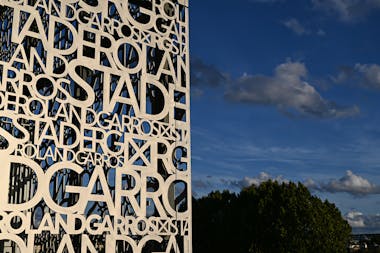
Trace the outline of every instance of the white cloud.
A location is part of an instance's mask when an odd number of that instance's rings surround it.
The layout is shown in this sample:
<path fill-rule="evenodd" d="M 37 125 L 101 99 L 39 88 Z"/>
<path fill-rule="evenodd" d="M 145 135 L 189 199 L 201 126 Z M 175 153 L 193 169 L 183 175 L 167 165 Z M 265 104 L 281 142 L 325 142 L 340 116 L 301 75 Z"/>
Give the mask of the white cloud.
<path fill-rule="evenodd" d="M 212 183 L 208 180 L 194 179 L 192 181 L 192 186 L 197 190 L 203 189 L 207 189 L 212 187 Z"/>
<path fill-rule="evenodd" d="M 379 214 L 375 215 L 367 215 L 355 210 L 351 210 L 353 211 L 348 212 L 344 217 L 347 221 L 352 227 L 354 233 L 379 233 L 380 231 L 380 216 Z"/>
<path fill-rule="evenodd" d="M 241 179 L 232 178 L 226 177 L 215 177 L 209 176 L 200 178 L 200 177 L 192 179 L 192 185 L 195 193 L 207 194 L 209 192 L 217 189 L 222 190 L 226 190 L 226 189 L 234 191 L 238 190 L 239 192 L 243 188 L 248 187 L 252 185 L 258 186 L 262 183 L 270 180 L 275 181 L 279 183 L 289 183 L 290 181 L 281 175 L 273 176 L 265 172 L 261 172 L 260 174 L 255 177 L 246 176 Z"/>
<path fill-rule="evenodd" d="M 225 96 L 227 100 L 234 102 L 238 102 L 255 104 L 272 105 L 276 106 L 280 111 L 294 115 L 293 110 L 302 115 L 306 115 L 323 118 L 341 118 L 354 116 L 360 112 L 358 106 L 346 107 L 339 106 L 332 102 L 324 99 L 314 87 L 305 81 L 308 72 L 304 64 L 299 62 L 286 62 L 276 67 L 274 76 L 252 75 L 244 75 L 235 81 L 236 82 L 227 89 Z"/>
<path fill-rule="evenodd" d="M 306 35 L 312 33 L 304 27 L 298 20 L 294 18 L 291 18 L 282 22 L 285 27 L 286 27 L 295 33 L 300 36 L 302 35 Z"/>
<path fill-rule="evenodd" d="M 252 185 L 258 186 L 262 183 L 271 180 L 271 181 L 275 181 L 279 183 L 289 183 L 289 180 L 285 179 L 282 175 L 274 176 L 271 175 L 265 172 L 261 172 L 258 176 L 254 177 L 250 177 L 246 176 L 243 178 L 239 180 L 229 179 L 221 179 L 222 183 L 229 186 L 236 187 L 240 189 L 251 186 Z"/>
<path fill-rule="evenodd" d="M 365 224 L 365 220 L 363 216 L 363 213 L 355 211 L 351 211 L 345 215 L 345 217 L 349 224 L 354 228 L 361 228 L 366 226 Z"/>
<path fill-rule="evenodd" d="M 341 66 L 338 72 L 332 79 L 335 83 L 348 83 L 356 85 L 360 84 L 360 85 L 371 88 L 380 89 L 380 65 L 374 64 L 365 64 L 357 63 L 353 66 Z"/>
<path fill-rule="evenodd" d="M 338 83 L 343 83 L 351 79 L 352 79 L 355 74 L 355 71 L 353 67 L 349 66 L 340 66 L 337 75 L 332 77 L 332 81 Z"/>
<path fill-rule="evenodd" d="M 355 65 L 354 70 L 361 75 L 361 83 L 366 86 L 374 88 L 380 88 L 380 66 L 375 64 L 359 64 L 359 63 Z"/>
<path fill-rule="evenodd" d="M 319 29 L 316 34 L 319 36 L 325 36 L 326 34 L 326 33 L 323 29 Z"/>
<path fill-rule="evenodd" d="M 215 66 L 204 63 L 202 60 L 196 57 L 193 57 L 191 61 L 191 79 L 192 85 L 199 87 L 201 86 L 216 87 L 221 86 L 225 84 L 227 80 L 227 77 L 220 72 Z M 197 89 L 197 93 L 199 94 L 199 89 Z"/>
<path fill-rule="evenodd" d="M 289 116 L 311 116 L 319 118 L 338 118 L 351 117 L 357 115 L 360 111 L 357 106 L 352 106 L 348 107 L 338 105 L 332 101 L 324 99 L 318 91 L 306 80 L 308 76 L 308 71 L 306 67 L 303 63 L 289 61 L 277 66 L 274 71 L 274 76 L 256 75 L 250 75 L 246 73 L 239 78 L 231 78 L 228 74 L 220 72 L 216 67 L 205 63 L 200 59 L 196 57 L 192 59 L 191 68 L 191 78 L 193 86 L 193 95 L 196 97 L 203 96 L 203 87 L 215 87 L 225 89 L 225 100 L 232 102 L 273 106 L 277 107 L 279 111 Z"/>
<path fill-rule="evenodd" d="M 329 192 L 333 193 L 340 192 L 345 192 L 357 196 L 363 196 L 373 194 L 380 194 L 380 186 L 372 183 L 368 180 L 360 176 L 353 173 L 352 171 L 348 170 L 345 175 L 339 179 L 332 179 L 327 182 L 322 182 L 318 183 L 310 179 L 305 182 L 305 184 L 309 189 L 316 190 L 322 192 Z"/>
<path fill-rule="evenodd" d="M 317 183 L 312 179 L 308 178 L 310 179 L 308 179 L 303 183 L 307 188 L 312 189 L 319 189 L 319 187 Z"/>
<path fill-rule="evenodd" d="M 370 13 L 375 10 L 380 9 L 380 0 L 311 0 L 315 8 L 329 14 L 334 15 L 338 15 L 341 20 L 346 22 L 349 21 L 354 21 L 358 19 L 362 18 L 366 16 Z"/>

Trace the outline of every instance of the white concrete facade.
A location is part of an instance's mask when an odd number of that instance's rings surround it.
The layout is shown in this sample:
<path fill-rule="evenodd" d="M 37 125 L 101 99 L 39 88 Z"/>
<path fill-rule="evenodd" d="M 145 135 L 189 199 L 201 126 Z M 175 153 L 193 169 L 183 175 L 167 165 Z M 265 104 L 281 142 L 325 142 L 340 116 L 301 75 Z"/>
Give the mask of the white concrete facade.
<path fill-rule="evenodd" d="M 0 157 L 1 165 L 0 188 L 0 251 L 12 253 L 66 252 L 70 253 L 175 252 L 191 253 L 191 190 L 189 28 L 188 2 L 184 0 L 0 0 Z"/>

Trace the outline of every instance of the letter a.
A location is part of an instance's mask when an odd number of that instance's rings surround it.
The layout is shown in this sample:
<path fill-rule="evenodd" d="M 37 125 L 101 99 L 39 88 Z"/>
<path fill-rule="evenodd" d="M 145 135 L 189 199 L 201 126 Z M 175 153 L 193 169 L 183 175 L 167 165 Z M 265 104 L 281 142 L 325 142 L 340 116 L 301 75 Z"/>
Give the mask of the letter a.
<path fill-rule="evenodd" d="M 65 248 L 67 248 L 67 252 L 70 253 L 75 253 L 74 249 L 70 236 L 67 234 L 65 234 L 62 239 L 60 243 L 59 247 L 57 251 L 57 253 L 63 253 Z"/>

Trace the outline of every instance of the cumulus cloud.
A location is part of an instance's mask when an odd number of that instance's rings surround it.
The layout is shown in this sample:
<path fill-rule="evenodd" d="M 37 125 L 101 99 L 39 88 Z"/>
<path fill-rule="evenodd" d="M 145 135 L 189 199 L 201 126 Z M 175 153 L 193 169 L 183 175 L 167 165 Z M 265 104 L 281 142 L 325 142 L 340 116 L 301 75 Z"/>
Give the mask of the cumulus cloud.
<path fill-rule="evenodd" d="M 194 57 L 193 57 L 191 61 L 191 81 L 193 86 L 203 86 L 215 87 L 223 85 L 226 83 L 228 78 L 218 70 L 215 66 L 204 63 L 200 58 Z"/>
<path fill-rule="evenodd" d="M 349 66 L 340 66 L 338 72 L 335 76 L 332 77 L 332 80 L 337 83 L 342 83 L 347 81 L 351 79 L 352 79 L 355 74 L 355 71 L 353 67 Z"/>
<path fill-rule="evenodd" d="M 337 14 L 342 21 L 349 22 L 357 20 L 366 16 L 375 10 L 380 10 L 380 0 L 312 0 L 313 6 L 317 9 L 329 14 L 333 15 Z"/>
<path fill-rule="evenodd" d="M 354 228 L 360 228 L 365 227 L 365 220 L 363 214 L 363 213 L 356 211 L 349 211 L 345 216 L 346 219 L 350 225 L 351 226 Z"/>
<path fill-rule="evenodd" d="M 374 233 L 379 233 L 380 229 L 380 216 L 379 214 L 375 215 L 366 215 L 361 212 L 354 210 L 353 210 L 349 212 L 344 216 L 353 229 L 354 232 L 362 233 L 364 232 L 369 233 L 367 232 Z"/>
<path fill-rule="evenodd" d="M 374 64 L 364 64 L 358 63 L 353 66 L 341 66 L 336 76 L 333 77 L 332 80 L 337 83 L 346 83 L 344 82 L 359 84 L 363 86 L 371 88 L 380 89 L 380 65 Z"/>
<path fill-rule="evenodd" d="M 231 178 L 213 177 L 210 176 L 196 179 L 192 178 L 192 185 L 195 193 L 201 193 L 206 194 L 210 191 L 218 189 L 221 190 L 229 189 L 230 190 L 240 190 L 246 187 L 253 185 L 258 186 L 262 183 L 270 180 L 272 181 L 276 181 L 280 183 L 289 183 L 290 181 L 281 175 L 273 176 L 265 172 L 261 172 L 260 174 L 255 177 L 246 176 L 240 179 Z"/>
<path fill-rule="evenodd" d="M 256 75 L 251 75 L 245 74 L 238 78 L 231 78 L 228 74 L 220 72 L 216 67 L 205 63 L 199 58 L 194 57 L 191 65 L 192 91 L 194 96 L 198 97 L 203 95 L 203 88 L 208 87 L 220 88 L 224 89 L 225 97 L 226 101 L 244 103 L 256 105 L 264 105 L 278 107 L 279 111 L 289 116 L 311 116 L 319 118 L 342 118 L 355 116 L 361 112 L 357 106 L 342 106 L 337 104 L 332 101 L 324 99 L 318 91 L 306 80 L 308 76 L 308 71 L 305 65 L 300 62 L 293 62 L 289 61 L 277 66 L 274 71 L 274 76 Z"/>
<path fill-rule="evenodd" d="M 375 64 L 356 64 L 354 69 L 361 75 L 361 83 L 366 86 L 376 88 L 380 88 L 380 66 Z"/>
<path fill-rule="evenodd" d="M 308 28 L 297 19 L 295 18 L 289 18 L 289 19 L 282 21 L 282 25 L 284 26 L 299 36 L 311 35 L 324 36 L 326 35 L 326 32 L 322 29 L 315 29 L 317 30 L 310 29 Z"/>
<path fill-rule="evenodd" d="M 298 114 L 323 118 L 335 118 L 352 117 L 359 113 L 359 108 L 356 106 L 348 107 L 340 106 L 331 101 L 324 99 L 314 87 L 305 81 L 308 72 L 304 64 L 299 62 L 286 62 L 276 67 L 274 76 L 254 75 L 244 75 L 236 80 L 227 90 L 225 94 L 225 98 L 230 101 L 235 102 L 276 106 L 280 111 L 294 115 L 294 109 Z"/>
<path fill-rule="evenodd" d="M 325 36 L 326 34 L 325 30 L 321 29 L 318 29 L 317 33 L 315 33 L 319 36 Z"/>
<path fill-rule="evenodd" d="M 368 180 L 360 176 L 353 173 L 352 171 L 348 170 L 345 175 L 339 179 L 332 179 L 327 182 L 316 182 L 312 179 L 308 179 L 304 184 L 311 190 L 316 190 L 322 192 L 331 192 L 329 193 L 345 192 L 357 196 L 362 196 L 374 194 L 380 194 L 380 186 L 372 183 Z"/>
<path fill-rule="evenodd" d="M 246 187 L 248 187 L 252 185 L 258 186 L 262 183 L 270 180 L 272 181 L 276 181 L 280 183 L 289 183 L 289 180 L 285 179 L 282 175 L 276 176 L 275 177 L 267 173 L 263 172 L 262 172 L 256 177 L 249 177 L 247 176 L 239 180 L 228 180 L 222 179 L 222 182 L 230 186 L 236 187 L 240 189 Z"/>
<path fill-rule="evenodd" d="M 212 185 L 210 181 L 206 180 L 197 179 L 193 179 L 192 181 L 192 185 L 195 189 L 199 190 L 200 189 L 207 189 L 211 187 L 212 187 Z"/>
<path fill-rule="evenodd" d="M 219 184 L 220 184 L 220 180 L 216 178 L 209 176 L 203 177 L 205 176 L 201 177 L 193 177 L 192 180 L 192 193 L 193 197 L 197 197 L 195 198 L 201 197 L 206 195 L 210 192 L 217 189 L 220 189 Z"/>
<path fill-rule="evenodd" d="M 304 27 L 298 20 L 294 18 L 290 18 L 290 19 L 283 21 L 282 24 L 286 27 L 292 31 L 296 34 L 300 36 L 310 34 L 311 32 Z"/>

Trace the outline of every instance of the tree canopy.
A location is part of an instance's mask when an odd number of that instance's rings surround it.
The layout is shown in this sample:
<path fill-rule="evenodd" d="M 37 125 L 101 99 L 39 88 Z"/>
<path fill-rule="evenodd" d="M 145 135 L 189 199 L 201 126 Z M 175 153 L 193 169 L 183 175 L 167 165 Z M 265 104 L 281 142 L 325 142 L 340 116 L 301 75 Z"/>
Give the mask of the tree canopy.
<path fill-rule="evenodd" d="M 194 253 L 212 252 L 247 253 L 334 253 L 346 252 L 346 246 L 350 237 L 351 229 L 347 222 L 343 219 L 340 212 L 335 205 L 312 195 L 306 187 L 300 183 L 280 183 L 273 181 L 268 181 L 257 186 L 253 185 L 244 189 L 238 194 L 227 192 L 213 192 L 202 198 L 193 200 L 193 241 Z"/>

